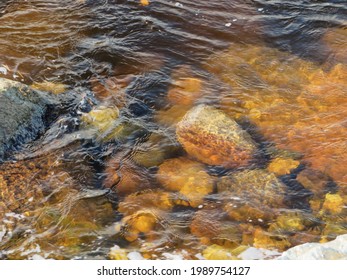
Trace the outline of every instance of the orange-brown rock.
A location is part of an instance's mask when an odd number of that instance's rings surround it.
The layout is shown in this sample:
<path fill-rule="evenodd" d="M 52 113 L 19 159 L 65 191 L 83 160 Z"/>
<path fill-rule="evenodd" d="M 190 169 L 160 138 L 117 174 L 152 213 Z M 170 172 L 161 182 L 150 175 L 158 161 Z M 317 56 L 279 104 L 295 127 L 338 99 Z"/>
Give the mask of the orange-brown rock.
<path fill-rule="evenodd" d="M 291 247 L 291 245 L 286 237 L 279 236 L 271 234 L 259 228 L 257 228 L 254 232 L 254 239 L 253 246 L 257 248 L 261 248 L 265 249 L 283 251 Z"/>
<path fill-rule="evenodd" d="M 221 221 L 223 217 L 224 213 L 219 209 L 210 209 L 206 210 L 201 210 L 196 213 L 190 225 L 190 227 L 191 233 L 198 237 L 203 238 L 213 239 L 221 233 L 222 225 L 223 225 Z"/>
<path fill-rule="evenodd" d="M 150 175 L 147 169 L 138 166 L 130 159 L 126 153 L 124 154 L 120 153 L 112 159 L 108 161 L 105 171 L 106 176 L 104 181 L 104 185 L 106 188 L 110 188 L 114 190 L 121 195 L 125 195 L 148 189 L 153 187 Z"/>
<path fill-rule="evenodd" d="M 168 190 L 173 191 L 177 191 L 184 195 L 188 200 L 191 206 L 196 207 L 203 203 L 203 199 L 205 196 L 213 191 L 213 179 L 205 170 L 203 164 L 182 157 L 167 160 L 162 164 L 160 165 L 159 170 L 157 174 L 158 181 Z"/>
<path fill-rule="evenodd" d="M 211 165 L 218 165 L 230 168 L 243 166 L 247 166 L 252 159 L 256 151 L 256 146 L 249 134 L 240 127 L 236 122 L 221 111 L 206 105 L 199 105 L 190 110 L 177 125 L 176 133 L 178 139 L 188 154 L 202 162 Z"/>
<path fill-rule="evenodd" d="M 122 219 L 122 225 L 121 232 L 125 239 L 131 242 L 135 241 L 139 238 L 139 234 L 142 233 L 148 235 L 158 226 L 160 225 L 160 218 L 155 211 L 149 210 L 144 210 L 138 211 L 131 215 L 127 216 Z"/>
<path fill-rule="evenodd" d="M 273 173 L 277 175 L 278 176 L 289 174 L 291 173 L 291 171 L 298 167 L 300 163 L 299 161 L 289 158 L 274 158 L 270 163 L 267 169 L 268 169 L 268 171 Z"/>

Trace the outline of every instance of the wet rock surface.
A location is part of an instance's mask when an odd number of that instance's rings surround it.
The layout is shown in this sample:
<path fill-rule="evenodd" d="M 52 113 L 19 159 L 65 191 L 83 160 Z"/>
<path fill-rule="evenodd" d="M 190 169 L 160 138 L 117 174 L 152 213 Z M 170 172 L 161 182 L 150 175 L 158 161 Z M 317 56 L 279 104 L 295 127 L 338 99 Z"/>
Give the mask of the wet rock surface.
<path fill-rule="evenodd" d="M 38 135 L 44 131 L 45 127 L 45 115 L 48 109 L 48 106 L 52 104 L 46 96 L 40 92 L 33 90 L 22 84 L 4 79 L 0 79 L 0 157 L 0 161 L 4 159 L 6 153 L 25 143 L 34 140 Z"/>
<path fill-rule="evenodd" d="M 232 119 L 222 112 L 209 106 L 203 105 L 199 105 L 188 112 L 178 124 L 176 130 L 177 138 L 189 155 L 204 163 L 212 165 L 220 165 L 226 167 L 238 167 L 248 165 L 256 152 L 256 146 L 249 134 L 245 131 Z"/>

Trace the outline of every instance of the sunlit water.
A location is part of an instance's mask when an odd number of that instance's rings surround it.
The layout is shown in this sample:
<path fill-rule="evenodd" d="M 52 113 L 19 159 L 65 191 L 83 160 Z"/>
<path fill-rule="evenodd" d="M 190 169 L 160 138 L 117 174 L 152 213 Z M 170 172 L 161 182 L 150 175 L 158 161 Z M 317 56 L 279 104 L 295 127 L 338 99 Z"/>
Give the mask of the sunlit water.
<path fill-rule="evenodd" d="M 138 251 L 146 258 L 170 258 L 171 254 L 194 260 L 212 243 L 232 251 L 241 244 L 280 251 L 303 242 L 328 240 L 347 231 L 345 207 L 341 212 L 338 207 L 346 204 L 347 187 L 346 160 L 347 143 L 346 40 L 346 1 L 185 1 L 154 0 L 144 7 L 139 1 L 87 0 L 18 1 L 0 3 L 0 76 L 31 84 L 46 81 L 64 84 L 81 96 L 83 105 L 66 115 L 60 116 L 46 132 L 13 156 L 14 161 L 3 163 L 0 168 L 0 258 L 103 258 L 109 258 L 110 248 L 116 245 L 128 252 Z M 236 171 L 210 166 L 202 167 L 214 181 L 215 189 L 200 205 L 190 205 L 174 191 L 166 191 L 157 175 L 159 165 L 168 159 L 187 155 L 175 139 L 175 125 L 190 108 L 200 103 L 209 104 L 222 110 L 249 131 L 260 147 L 259 159 L 251 168 L 268 168 L 277 154 L 284 154 L 300 164 L 289 174 L 278 174 L 279 178 L 289 186 L 287 203 L 283 208 L 282 218 L 256 221 L 239 218 L 229 213 L 216 188 L 218 178 Z M 335 195 L 327 202 L 325 195 L 303 186 L 306 181 L 297 175 L 303 170 L 309 173 L 315 186 L 326 185 L 330 194 Z M 108 109 L 96 124 L 87 112 Z M 200 168 L 194 166 L 191 176 Z"/>

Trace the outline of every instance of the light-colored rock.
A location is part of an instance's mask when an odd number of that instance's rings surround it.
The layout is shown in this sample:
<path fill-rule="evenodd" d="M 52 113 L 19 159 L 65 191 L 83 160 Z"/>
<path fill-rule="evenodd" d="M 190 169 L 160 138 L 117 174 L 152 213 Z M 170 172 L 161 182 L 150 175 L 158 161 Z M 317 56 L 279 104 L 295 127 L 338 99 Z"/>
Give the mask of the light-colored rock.
<path fill-rule="evenodd" d="M 111 108 L 104 107 L 100 107 L 100 108 L 93 109 L 93 110 L 86 114 L 82 115 L 81 119 L 83 123 L 87 126 L 89 126 L 97 128 L 100 132 L 104 132 L 109 129 L 112 128 L 112 124 L 113 126 L 115 120 L 119 117 L 119 111 L 117 107 Z"/>
<path fill-rule="evenodd" d="M 176 133 L 178 139 L 188 154 L 202 162 L 211 165 L 218 165 L 230 168 L 248 165 L 252 159 L 256 151 L 256 146 L 249 134 L 240 127 L 236 122 L 221 111 L 206 105 L 199 105 L 190 110 L 177 125 Z"/>
<path fill-rule="evenodd" d="M 347 260 L 347 234 L 338 237 L 334 240 L 323 244 L 317 243 L 309 243 L 297 246 L 290 249 L 285 252 L 279 257 L 276 259 L 285 260 Z"/>
<path fill-rule="evenodd" d="M 127 251 L 125 249 L 121 249 L 118 245 L 115 245 L 115 246 L 111 248 L 109 254 L 109 258 L 112 260 L 126 260 L 130 259 L 128 257 Z"/>

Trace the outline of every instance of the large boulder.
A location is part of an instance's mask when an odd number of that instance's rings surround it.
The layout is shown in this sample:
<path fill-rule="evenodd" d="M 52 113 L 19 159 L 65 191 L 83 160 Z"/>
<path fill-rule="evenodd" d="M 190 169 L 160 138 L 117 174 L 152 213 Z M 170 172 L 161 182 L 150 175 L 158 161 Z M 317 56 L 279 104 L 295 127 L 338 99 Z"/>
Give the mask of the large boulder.
<path fill-rule="evenodd" d="M 60 104 L 59 98 L 42 91 L 35 90 L 28 86 L 21 83 L 2 78 L 0 78 L 0 162 L 4 160 L 10 152 L 17 149 L 22 145 L 35 139 L 39 134 L 43 132 L 47 124 L 47 115 L 54 117 L 54 111 L 49 110 Z"/>
<path fill-rule="evenodd" d="M 248 165 L 256 151 L 256 146 L 249 134 L 240 127 L 236 122 L 221 111 L 210 106 L 204 105 L 199 105 L 190 110 L 178 124 L 176 130 L 177 138 L 189 155 L 206 164 L 223 166 L 229 168 L 244 166 Z"/>

